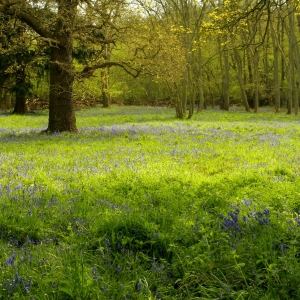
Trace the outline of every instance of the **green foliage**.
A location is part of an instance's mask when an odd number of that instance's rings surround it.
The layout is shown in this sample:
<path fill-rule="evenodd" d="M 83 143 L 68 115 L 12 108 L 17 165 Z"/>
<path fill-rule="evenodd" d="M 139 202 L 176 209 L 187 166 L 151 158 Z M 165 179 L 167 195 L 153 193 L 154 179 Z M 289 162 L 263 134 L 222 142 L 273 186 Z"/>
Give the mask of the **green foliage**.
<path fill-rule="evenodd" d="M 114 107 L 107 109 L 82 110 L 78 112 L 79 134 L 68 133 L 45 135 L 38 133 L 47 124 L 47 111 L 21 117 L 0 114 L 0 229 L 1 299 L 195 299 L 299 299 L 298 280 L 299 276 L 300 234 L 299 196 L 300 184 L 298 168 L 299 129 L 297 117 L 268 111 L 258 114 L 247 114 L 241 111 L 225 112 L 210 110 L 188 121 L 175 121 L 173 109 L 142 107 Z"/>

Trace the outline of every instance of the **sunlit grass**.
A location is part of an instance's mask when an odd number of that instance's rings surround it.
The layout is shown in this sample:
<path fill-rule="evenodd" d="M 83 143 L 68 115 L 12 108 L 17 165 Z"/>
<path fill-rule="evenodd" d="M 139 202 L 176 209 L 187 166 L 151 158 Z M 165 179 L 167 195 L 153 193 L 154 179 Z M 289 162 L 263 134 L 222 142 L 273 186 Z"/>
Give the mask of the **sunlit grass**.
<path fill-rule="evenodd" d="M 77 112 L 78 135 L 68 133 L 45 135 L 38 133 L 47 126 L 47 112 L 20 116 L 0 115 L 0 189 L 1 269 L 0 278 L 2 299 L 268 299 L 296 299 L 300 296 L 298 286 L 300 249 L 299 230 L 300 188 L 299 169 L 300 129 L 298 117 L 282 113 L 276 114 L 270 109 L 257 114 L 244 112 L 237 108 L 229 112 L 209 109 L 189 120 L 180 121 L 175 119 L 174 109 L 143 107 L 114 107 L 107 109 L 96 108 Z"/>

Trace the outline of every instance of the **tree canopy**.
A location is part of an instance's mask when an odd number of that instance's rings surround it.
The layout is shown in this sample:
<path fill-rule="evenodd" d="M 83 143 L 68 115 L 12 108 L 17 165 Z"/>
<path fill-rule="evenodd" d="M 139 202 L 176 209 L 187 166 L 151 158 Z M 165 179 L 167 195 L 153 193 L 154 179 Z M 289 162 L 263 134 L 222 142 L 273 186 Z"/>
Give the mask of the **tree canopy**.
<path fill-rule="evenodd" d="M 182 118 L 186 115 L 186 106 L 190 107 L 188 117 L 192 117 L 197 105 L 198 112 L 209 102 L 213 105 L 217 102 L 221 108 L 228 110 L 233 98 L 239 98 L 247 111 L 253 108 L 257 112 L 260 102 L 264 101 L 275 106 L 277 112 L 285 102 L 290 114 L 293 107 L 298 114 L 298 91 L 300 72 L 298 37 L 300 33 L 295 30 L 299 16 L 299 4 L 293 0 L 267 1 L 219 1 L 166 0 L 148 1 L 138 0 L 134 2 L 122 0 L 81 1 L 77 0 L 53 1 L 0 0 L 1 31 L 5 31 L 5 18 L 9 18 L 15 36 L 13 39 L 7 35 L 2 35 L 2 45 L 0 54 L 2 82 L 12 67 L 18 65 L 20 91 L 30 83 L 21 74 L 29 63 L 30 54 L 37 49 L 43 54 L 47 53 L 49 60 L 49 121 L 47 131 L 77 131 L 73 95 L 73 81 L 91 80 L 95 76 L 101 76 L 102 93 L 109 106 L 109 90 L 110 78 L 118 76 L 120 84 L 124 77 L 120 72 L 134 78 L 141 77 L 140 82 L 145 93 L 172 100 L 176 108 L 177 117 Z M 27 37 L 23 44 L 15 41 L 22 36 Z M 118 67 L 120 71 L 109 72 L 111 67 Z M 21 55 L 14 56 L 18 50 Z M 156 86 L 156 92 L 150 91 Z"/>

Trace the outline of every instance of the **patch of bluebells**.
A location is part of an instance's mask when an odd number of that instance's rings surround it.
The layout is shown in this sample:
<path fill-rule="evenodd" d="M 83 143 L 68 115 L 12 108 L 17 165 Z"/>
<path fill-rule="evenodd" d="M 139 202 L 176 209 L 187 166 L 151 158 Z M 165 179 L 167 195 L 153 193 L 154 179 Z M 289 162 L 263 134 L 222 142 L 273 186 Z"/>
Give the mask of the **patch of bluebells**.
<path fill-rule="evenodd" d="M 4 264 L 6 265 L 4 266 L 13 266 L 16 260 L 16 257 L 14 253 L 12 256 L 8 258 Z"/>
<path fill-rule="evenodd" d="M 221 214 L 217 215 L 223 220 L 222 225 L 222 229 L 234 236 L 236 236 L 239 234 L 245 234 L 247 228 L 254 232 L 256 229 L 254 220 L 260 226 L 270 226 L 270 211 L 266 208 L 261 211 L 256 211 L 255 208 L 251 210 L 251 207 L 253 202 L 252 200 L 244 199 L 241 203 L 242 205 L 247 207 L 247 209 L 251 211 L 246 215 L 241 215 L 241 209 L 239 208 L 239 204 L 235 205 L 231 205 L 232 210 L 227 213 L 228 217 L 226 217 Z"/>
<path fill-rule="evenodd" d="M 30 288 L 32 284 L 31 281 L 21 276 L 17 273 L 15 273 L 14 277 L 12 280 L 8 280 L 3 283 L 2 286 L 2 290 L 5 290 L 9 299 L 15 293 L 18 291 L 20 291 L 24 294 L 28 294 L 30 292 Z"/>
<path fill-rule="evenodd" d="M 300 227 L 300 217 L 299 216 L 295 218 L 294 219 L 296 223 L 297 227 Z"/>
<path fill-rule="evenodd" d="M 255 205 L 253 208 L 253 200 L 244 199 L 241 203 L 242 207 L 238 204 L 236 205 L 231 205 L 232 210 L 228 212 L 228 217 L 225 217 L 221 214 L 218 215 L 221 220 L 222 218 L 221 229 L 230 234 L 227 238 L 229 243 L 235 250 L 237 240 L 238 240 L 248 233 L 254 238 L 258 235 L 254 233 L 258 232 L 260 227 L 267 227 L 271 228 L 270 214 L 270 210 L 267 208 L 265 208 L 261 211 L 256 211 Z M 282 241 L 280 242 L 274 242 L 273 245 L 283 256 L 287 256 L 287 250 L 291 249 L 288 245 Z M 300 225 L 300 218 L 296 217 L 295 219 L 297 228 Z M 246 206 L 246 214 L 241 215 L 244 210 L 243 206 Z M 290 221 L 289 224 L 294 222 Z"/>

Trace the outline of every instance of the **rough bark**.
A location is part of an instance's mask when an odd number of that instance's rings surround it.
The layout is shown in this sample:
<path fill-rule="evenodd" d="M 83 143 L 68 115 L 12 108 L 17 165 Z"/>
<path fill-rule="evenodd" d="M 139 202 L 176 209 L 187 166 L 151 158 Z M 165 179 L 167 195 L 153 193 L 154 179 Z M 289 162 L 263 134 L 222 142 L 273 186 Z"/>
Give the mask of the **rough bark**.
<path fill-rule="evenodd" d="M 73 27 L 77 11 L 78 0 L 65 0 L 63 1 L 58 1 L 58 10 L 56 16 L 56 23 L 55 28 L 52 32 L 39 18 L 36 9 L 30 9 L 29 5 L 25 10 L 19 8 L 27 2 L 16 3 L 0 1 L 0 12 L 10 15 L 15 16 L 28 25 L 39 34 L 44 41 L 49 44 L 51 50 L 50 69 L 50 84 L 49 107 L 49 121 L 47 131 L 53 132 L 62 131 L 77 132 L 72 91 L 74 76 L 72 69 L 72 45 L 73 41 L 72 36 Z"/>
<path fill-rule="evenodd" d="M 72 28 L 75 20 L 77 3 L 76 1 L 68 0 L 60 2 L 58 10 L 58 16 L 56 24 L 55 39 L 59 41 L 61 47 L 51 47 L 50 70 L 49 120 L 47 131 L 54 132 L 68 131 L 73 132 L 77 132 L 72 86 L 73 88 L 74 74 L 72 68 L 72 46 L 73 42 L 72 35 Z"/>

